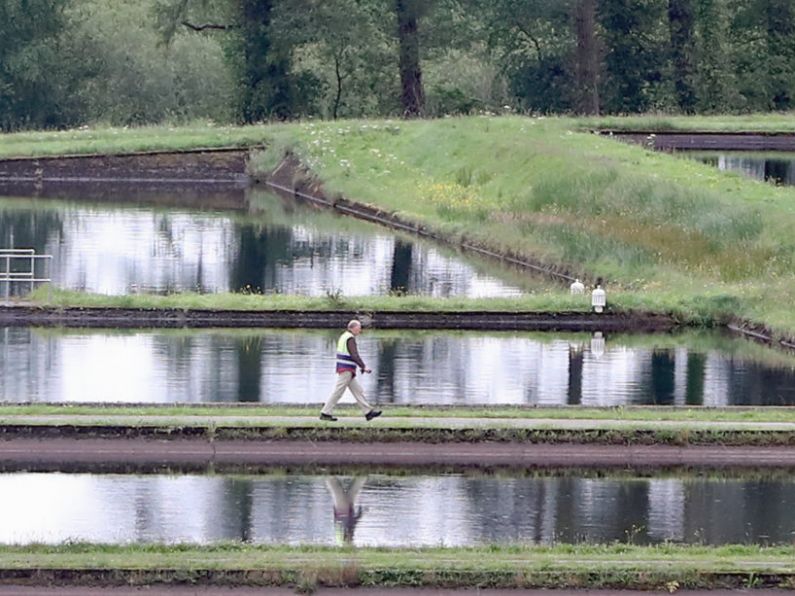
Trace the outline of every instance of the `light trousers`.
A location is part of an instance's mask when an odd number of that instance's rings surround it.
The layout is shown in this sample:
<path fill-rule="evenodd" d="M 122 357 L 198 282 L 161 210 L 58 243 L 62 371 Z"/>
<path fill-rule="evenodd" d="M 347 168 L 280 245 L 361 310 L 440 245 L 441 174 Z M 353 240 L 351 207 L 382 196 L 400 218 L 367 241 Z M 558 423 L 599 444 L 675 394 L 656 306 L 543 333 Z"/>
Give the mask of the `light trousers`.
<path fill-rule="evenodd" d="M 374 408 L 367 402 L 363 389 L 352 371 L 346 371 L 337 374 L 337 381 L 334 390 L 321 411 L 324 414 L 331 415 L 334 408 L 342 396 L 346 388 L 350 390 L 362 411 L 366 414 Z"/>

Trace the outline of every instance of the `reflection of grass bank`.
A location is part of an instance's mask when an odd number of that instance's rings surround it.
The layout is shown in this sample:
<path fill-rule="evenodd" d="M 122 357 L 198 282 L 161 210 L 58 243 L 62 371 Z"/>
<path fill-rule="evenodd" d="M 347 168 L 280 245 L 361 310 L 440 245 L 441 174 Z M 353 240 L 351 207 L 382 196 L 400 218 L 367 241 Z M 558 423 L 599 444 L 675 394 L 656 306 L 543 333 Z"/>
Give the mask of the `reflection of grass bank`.
<path fill-rule="evenodd" d="M 75 544 L 60 546 L 7 546 L 0 548 L 0 569 L 12 573 L 29 573 L 38 584 L 70 576 L 84 585 L 188 582 L 230 585 L 292 586 L 308 592 L 321 585 L 358 587 L 462 587 L 475 585 L 496 588 L 544 587 L 549 588 L 626 588 L 653 589 L 781 587 L 792 588 L 795 581 L 795 549 L 788 547 L 727 546 L 715 547 L 666 545 L 645 547 L 628 544 L 532 546 L 489 546 L 477 548 L 421 548 L 415 549 L 254 546 L 235 544 L 200 547 L 185 545 L 136 545 L 120 546 Z"/>

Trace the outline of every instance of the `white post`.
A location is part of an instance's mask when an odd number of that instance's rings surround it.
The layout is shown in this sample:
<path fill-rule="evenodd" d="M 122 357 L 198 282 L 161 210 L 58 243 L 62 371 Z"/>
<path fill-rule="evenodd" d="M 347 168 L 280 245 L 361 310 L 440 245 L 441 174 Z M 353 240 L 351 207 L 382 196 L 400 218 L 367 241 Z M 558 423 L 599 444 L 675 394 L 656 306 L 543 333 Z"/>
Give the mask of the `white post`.
<path fill-rule="evenodd" d="M 11 281 L 10 280 L 10 255 L 7 254 L 5 258 L 6 259 L 5 282 L 5 298 L 6 302 L 9 298 Z"/>
<path fill-rule="evenodd" d="M 597 284 L 596 288 L 592 292 L 592 300 L 591 302 L 594 313 L 602 313 L 606 305 L 606 294 L 604 290 Z"/>

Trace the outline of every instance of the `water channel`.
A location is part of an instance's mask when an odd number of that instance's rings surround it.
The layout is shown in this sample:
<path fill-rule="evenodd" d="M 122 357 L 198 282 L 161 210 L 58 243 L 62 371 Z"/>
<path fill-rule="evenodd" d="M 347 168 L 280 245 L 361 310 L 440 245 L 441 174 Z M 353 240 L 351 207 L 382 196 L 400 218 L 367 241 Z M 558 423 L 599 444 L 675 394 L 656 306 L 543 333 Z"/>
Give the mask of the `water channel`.
<path fill-rule="evenodd" d="M 644 335 L 504 332 L 402 331 L 367 330 L 359 339 L 359 349 L 374 373 L 361 379 L 368 396 L 382 404 L 504 404 L 605 406 L 628 405 L 776 406 L 795 405 L 795 356 L 715 332 Z M 13 327 L 0 329 L 0 402 L 198 403 L 202 402 L 321 403 L 332 389 L 337 330 L 64 330 Z"/>
<path fill-rule="evenodd" d="M 780 185 L 790 186 L 795 185 L 795 153 L 781 152 L 731 152 L 727 151 L 717 152 L 688 151 L 679 154 L 712 165 L 722 171 L 735 172 L 747 177 Z"/>
<path fill-rule="evenodd" d="M 0 543 L 87 541 L 106 543 L 141 542 L 174 542 L 205 543 L 228 541 L 277 544 L 337 544 L 348 542 L 361 546 L 456 546 L 527 543 L 586 543 L 631 542 L 639 544 L 671 542 L 715 545 L 733 543 L 786 544 L 795 540 L 795 480 L 790 476 L 757 476 L 748 478 L 597 476 L 370 475 L 348 476 L 273 474 L 251 476 L 54 474 L 0 474 Z"/>
<path fill-rule="evenodd" d="M 0 248 L 34 248 L 40 253 L 53 255 L 50 275 L 56 287 L 107 294 L 250 291 L 320 296 L 338 294 L 353 296 L 397 293 L 478 297 L 510 296 L 557 287 L 550 281 L 506 265 L 465 255 L 367 223 L 286 201 L 263 191 L 232 188 L 203 193 L 199 196 L 140 192 L 129 189 L 86 197 L 75 192 L 55 199 L 0 197 Z"/>

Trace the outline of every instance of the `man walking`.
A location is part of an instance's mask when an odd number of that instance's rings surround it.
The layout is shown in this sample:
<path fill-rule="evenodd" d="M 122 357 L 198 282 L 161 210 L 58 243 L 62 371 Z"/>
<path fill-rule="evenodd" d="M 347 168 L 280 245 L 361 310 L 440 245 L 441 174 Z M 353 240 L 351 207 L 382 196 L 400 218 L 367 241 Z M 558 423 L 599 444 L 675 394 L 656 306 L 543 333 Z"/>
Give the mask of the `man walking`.
<path fill-rule="evenodd" d="M 336 351 L 336 366 L 337 380 L 334 390 L 321 411 L 320 420 L 333 421 L 338 419 L 332 415 L 333 409 L 343 394 L 346 388 L 350 390 L 363 412 L 367 421 L 381 415 L 382 411 L 374 409 L 366 400 L 363 389 L 356 378 L 357 365 L 363 374 L 372 372 L 366 366 L 358 352 L 356 338 L 362 331 L 361 323 L 357 320 L 352 320 L 347 324 L 347 329 L 339 338 Z"/>

